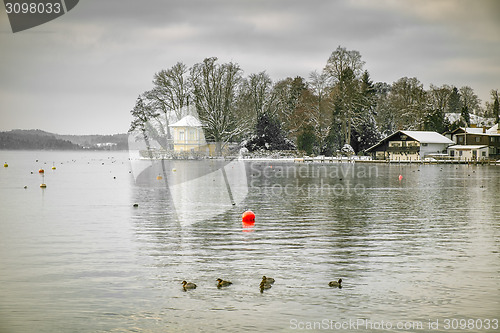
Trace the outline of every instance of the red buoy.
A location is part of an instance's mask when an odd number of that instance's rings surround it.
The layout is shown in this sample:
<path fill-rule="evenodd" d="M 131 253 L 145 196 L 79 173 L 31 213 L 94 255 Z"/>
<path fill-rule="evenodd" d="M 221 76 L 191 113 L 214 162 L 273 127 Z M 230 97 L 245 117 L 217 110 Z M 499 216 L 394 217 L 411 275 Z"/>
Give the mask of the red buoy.
<path fill-rule="evenodd" d="M 242 222 L 245 224 L 254 224 L 255 222 L 255 214 L 251 211 L 245 211 L 242 215 Z"/>
<path fill-rule="evenodd" d="M 400 182 L 401 182 L 403 178 L 404 177 L 400 174 L 398 178 Z"/>
<path fill-rule="evenodd" d="M 44 169 L 39 169 L 39 173 L 44 173 Z"/>

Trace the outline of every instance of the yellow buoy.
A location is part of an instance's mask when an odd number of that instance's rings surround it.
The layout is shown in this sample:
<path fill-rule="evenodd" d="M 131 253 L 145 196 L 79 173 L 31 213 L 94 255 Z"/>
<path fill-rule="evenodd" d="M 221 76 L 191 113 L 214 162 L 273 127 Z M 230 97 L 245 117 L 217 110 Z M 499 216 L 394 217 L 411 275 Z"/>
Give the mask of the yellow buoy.
<path fill-rule="evenodd" d="M 56 167 L 54 166 L 53 165 L 52 170 L 56 170 Z"/>
<path fill-rule="evenodd" d="M 172 171 L 175 172 L 176 172 L 176 168 L 173 168 Z"/>
<path fill-rule="evenodd" d="M 43 182 L 40 186 L 40 188 L 46 188 L 46 184 L 44 183 Z"/>
<path fill-rule="evenodd" d="M 8 167 L 8 164 L 6 163 L 4 163 L 4 167 Z"/>
<path fill-rule="evenodd" d="M 158 180 L 162 180 L 162 176 L 159 175 L 155 178 Z"/>

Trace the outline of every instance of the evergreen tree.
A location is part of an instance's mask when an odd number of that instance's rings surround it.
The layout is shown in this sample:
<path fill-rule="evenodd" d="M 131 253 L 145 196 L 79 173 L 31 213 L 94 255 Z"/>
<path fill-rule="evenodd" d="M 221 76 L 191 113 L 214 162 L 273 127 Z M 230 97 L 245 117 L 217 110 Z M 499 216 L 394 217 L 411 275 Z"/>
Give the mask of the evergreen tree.
<path fill-rule="evenodd" d="M 261 113 L 258 117 L 255 129 L 255 134 L 248 140 L 241 144 L 250 151 L 253 151 L 261 149 L 266 150 L 292 150 L 296 148 L 291 141 L 287 139 L 284 132 L 281 127 L 280 121 L 274 116 L 268 113 Z"/>
<path fill-rule="evenodd" d="M 429 112 L 424 119 L 424 130 L 427 131 L 436 131 L 434 132 L 442 133 L 446 131 L 447 129 L 444 113 L 440 110 L 438 109 L 434 109 Z"/>
<path fill-rule="evenodd" d="M 305 151 L 310 156 L 313 152 L 314 147 L 316 139 L 314 132 L 314 130 L 312 126 L 306 126 L 300 134 L 298 135 L 297 140 L 297 148 L 300 150 Z"/>
<path fill-rule="evenodd" d="M 365 71 L 362 76 L 360 86 L 360 104 L 354 122 L 351 145 L 355 152 L 360 152 L 368 148 L 378 142 L 382 138 L 375 119 L 376 95 L 376 90 L 374 85 L 370 78 L 368 71 Z"/>
<path fill-rule="evenodd" d="M 447 105 L 448 107 L 448 112 L 451 113 L 461 113 L 462 107 L 462 105 L 459 90 L 455 87 L 454 86 L 449 97 Z"/>
<path fill-rule="evenodd" d="M 499 122 L 500 124 L 500 111 L 499 100 L 498 93 L 497 93 L 494 100 L 493 106 L 493 110 L 496 120 L 497 125 Z"/>
<path fill-rule="evenodd" d="M 467 105 L 465 105 L 462 107 L 461 118 L 465 126 L 468 127 L 470 126 L 470 116 L 469 109 Z"/>

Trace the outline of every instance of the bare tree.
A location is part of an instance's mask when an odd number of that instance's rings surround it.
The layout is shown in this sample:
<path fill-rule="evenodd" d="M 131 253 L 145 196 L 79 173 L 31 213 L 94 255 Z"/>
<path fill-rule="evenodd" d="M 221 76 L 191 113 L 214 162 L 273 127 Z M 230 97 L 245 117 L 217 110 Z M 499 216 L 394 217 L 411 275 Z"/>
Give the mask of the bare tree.
<path fill-rule="evenodd" d="M 342 130 L 344 134 L 345 143 L 350 144 L 351 140 L 352 122 L 357 104 L 359 104 L 359 79 L 365 62 L 361 60 L 361 56 L 359 52 L 354 50 L 349 51 L 345 48 L 339 46 L 331 55 L 328 60 L 324 70 L 330 77 L 336 88 L 331 91 L 337 95 L 333 98 L 342 104 L 338 106 L 342 116 Z"/>
<path fill-rule="evenodd" d="M 130 112 L 133 117 L 129 131 L 129 133 L 139 130 L 142 134 L 144 140 L 146 144 L 147 149 L 150 159 L 152 156 L 150 149 L 150 135 L 147 134 L 151 132 L 149 121 L 159 116 L 159 113 L 155 112 L 151 107 L 144 102 L 144 96 L 139 95 L 136 101 L 134 108 Z"/>
<path fill-rule="evenodd" d="M 143 94 L 151 108 L 163 112 L 164 116 L 164 126 L 159 127 L 160 136 L 164 136 L 160 141 L 165 143 L 164 149 L 173 149 L 169 124 L 171 120 L 176 121 L 182 117 L 184 108 L 188 105 L 191 88 L 188 77 L 188 67 L 181 62 L 179 62 L 167 70 L 162 70 L 154 74 L 153 81 L 154 88 Z"/>
<path fill-rule="evenodd" d="M 310 92 L 312 93 L 312 99 L 309 106 L 311 110 L 311 122 L 314 129 L 316 138 L 318 139 L 320 148 L 325 144 L 325 141 L 331 130 L 333 111 L 333 106 L 329 95 L 331 88 L 329 84 L 329 79 L 328 74 L 324 71 L 320 73 L 316 71 L 310 72 L 309 81 Z"/>
<path fill-rule="evenodd" d="M 237 86 L 241 79 L 241 68 L 235 63 L 218 64 L 216 56 L 211 58 L 207 58 L 201 63 L 195 64 L 191 70 L 191 78 L 194 90 L 194 98 L 199 117 L 204 127 L 207 139 L 215 141 L 216 145 L 216 153 L 220 155 L 225 144 L 238 135 L 243 132 L 244 127 L 238 122 L 238 118 L 235 115 L 235 98 Z"/>
<path fill-rule="evenodd" d="M 465 86 L 459 89 L 462 102 L 462 106 L 468 108 L 469 112 L 475 114 L 479 114 L 481 109 L 480 105 L 481 101 L 478 97 L 474 92 L 472 88 L 468 86 Z"/>
<path fill-rule="evenodd" d="M 410 78 L 404 77 L 393 83 L 389 99 L 390 108 L 396 116 L 397 129 L 403 129 L 422 130 L 423 128 L 426 106 L 425 101 L 425 91 L 423 88 L 423 84 L 416 78 Z"/>
<path fill-rule="evenodd" d="M 184 115 L 180 111 L 189 104 L 189 97 L 192 91 L 188 76 L 189 72 L 187 66 L 181 62 L 179 62 L 167 70 L 162 70 L 155 74 L 153 80 L 154 87 L 151 91 L 151 97 L 157 101 L 164 112 L 169 111 L 174 111 L 178 120 Z"/>
<path fill-rule="evenodd" d="M 267 111 L 270 106 L 270 102 L 272 101 L 272 81 L 268 74 L 264 72 L 261 72 L 257 74 L 250 74 L 247 80 L 247 84 L 249 97 L 253 111 L 257 116 Z"/>

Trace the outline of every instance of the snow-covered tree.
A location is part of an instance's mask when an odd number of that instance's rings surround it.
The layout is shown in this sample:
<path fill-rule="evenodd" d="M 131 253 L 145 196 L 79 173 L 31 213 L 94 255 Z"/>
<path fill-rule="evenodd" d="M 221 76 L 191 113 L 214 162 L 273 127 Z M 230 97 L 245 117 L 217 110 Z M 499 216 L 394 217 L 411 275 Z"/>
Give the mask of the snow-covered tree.
<path fill-rule="evenodd" d="M 201 63 L 195 64 L 191 70 L 191 76 L 195 105 L 204 128 L 207 140 L 213 140 L 216 145 L 216 153 L 220 155 L 225 144 L 243 132 L 244 127 L 235 115 L 235 97 L 238 85 L 241 79 L 241 69 L 237 64 L 233 63 L 218 64 L 216 56 L 211 58 L 207 58 Z"/>
<path fill-rule="evenodd" d="M 335 100 L 343 105 L 340 106 L 342 121 L 342 128 L 346 142 L 351 143 L 351 134 L 355 110 L 359 101 L 359 92 L 358 85 L 364 63 L 361 59 L 361 55 L 358 51 L 352 50 L 348 51 L 346 48 L 339 46 L 331 55 L 328 60 L 324 70 L 328 75 L 334 85 L 333 93 L 339 97 Z"/>
<path fill-rule="evenodd" d="M 291 141 L 287 139 L 279 121 L 276 116 L 266 112 L 267 113 L 261 113 L 258 117 L 255 128 L 255 134 L 241 144 L 242 146 L 250 151 L 261 150 L 292 150 L 296 148 Z"/>
<path fill-rule="evenodd" d="M 418 130 L 423 130 L 423 120 L 425 117 L 426 106 L 425 95 L 425 91 L 423 88 L 423 84 L 416 78 L 410 78 L 404 77 L 393 83 L 390 95 L 389 96 L 389 106 L 396 116 L 395 117 L 397 129 Z"/>

